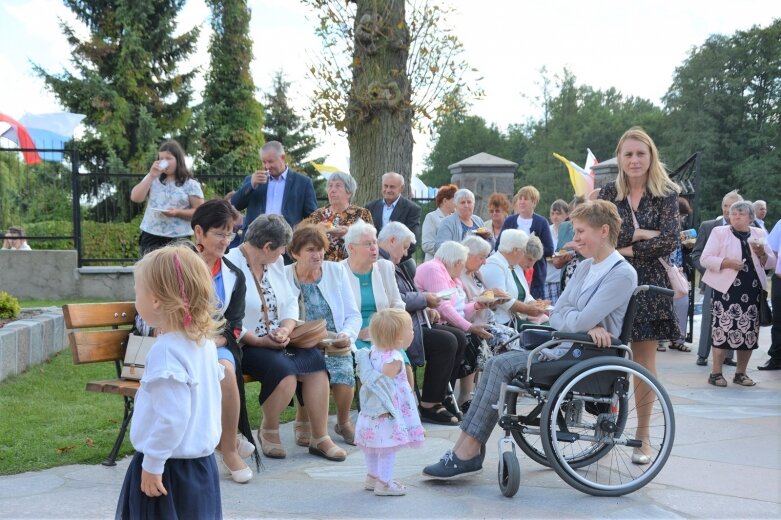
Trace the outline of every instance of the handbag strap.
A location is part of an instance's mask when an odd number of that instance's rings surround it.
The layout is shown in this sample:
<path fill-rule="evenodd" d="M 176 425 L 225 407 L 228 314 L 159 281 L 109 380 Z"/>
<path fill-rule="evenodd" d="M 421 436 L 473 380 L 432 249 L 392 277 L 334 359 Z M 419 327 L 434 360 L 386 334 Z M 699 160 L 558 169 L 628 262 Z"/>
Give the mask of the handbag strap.
<path fill-rule="evenodd" d="M 240 245 L 239 249 L 242 254 L 247 262 L 249 268 L 259 296 L 266 326 L 267 333 L 271 331 L 271 326 L 268 311 L 267 303 L 264 295 L 262 289 L 258 280 L 254 274 L 248 258 L 243 248 Z M 265 265 L 264 267 L 264 274 L 265 272 Z"/>
<path fill-rule="evenodd" d="M 627 194 L 626 199 L 628 203 L 632 217 L 633 221 L 633 224 L 635 229 L 639 229 L 640 227 L 634 210 L 632 206 L 632 202 L 629 194 Z"/>
<path fill-rule="evenodd" d="M 299 289 L 298 303 L 299 309 L 299 319 L 305 322 L 306 318 L 306 309 L 303 291 L 300 280 L 299 279 L 295 267 L 295 263 L 292 268 L 294 281 L 295 286 Z"/>

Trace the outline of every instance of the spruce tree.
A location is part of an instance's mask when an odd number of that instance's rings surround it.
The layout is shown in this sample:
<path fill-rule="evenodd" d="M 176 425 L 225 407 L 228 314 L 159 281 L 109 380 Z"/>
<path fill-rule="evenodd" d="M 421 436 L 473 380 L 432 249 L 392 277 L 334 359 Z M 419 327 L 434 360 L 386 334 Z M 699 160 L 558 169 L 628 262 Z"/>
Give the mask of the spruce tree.
<path fill-rule="evenodd" d="M 305 123 L 289 104 L 288 97 L 288 90 L 291 84 L 286 81 L 282 71 L 278 71 L 274 74 L 273 83 L 273 91 L 265 96 L 266 119 L 263 133 L 266 141 L 277 140 L 285 146 L 288 162 L 294 169 L 306 171 L 311 174 L 315 170 L 305 160 L 312 160 L 310 154 L 318 145 L 317 139 L 311 133 L 311 126 Z"/>
<path fill-rule="evenodd" d="M 111 159 L 112 164 L 121 165 L 134 172 L 146 172 L 161 138 L 178 135 L 189 123 L 192 115 L 189 107 L 192 92 L 190 84 L 196 71 L 179 73 L 180 64 L 194 51 L 199 29 L 195 28 L 174 37 L 175 18 L 186 0 L 64 0 L 65 4 L 90 31 L 89 37 L 80 40 L 74 28 L 64 23 L 61 27 L 71 46 L 74 72 L 50 73 L 35 65 L 35 70 L 66 109 L 86 115 L 87 132 L 82 144 L 82 161 L 101 168 L 106 167 Z"/>
<path fill-rule="evenodd" d="M 254 171 L 260 166 L 259 150 L 263 142 L 263 107 L 255 98 L 255 88 L 250 72 L 250 64 L 252 60 L 252 41 L 249 34 L 250 11 L 245 0 L 206 0 L 212 12 L 211 22 L 213 33 L 210 44 L 211 62 L 201 108 L 204 131 L 201 142 L 206 170 L 216 173 L 230 172 L 235 173 L 246 173 Z"/>

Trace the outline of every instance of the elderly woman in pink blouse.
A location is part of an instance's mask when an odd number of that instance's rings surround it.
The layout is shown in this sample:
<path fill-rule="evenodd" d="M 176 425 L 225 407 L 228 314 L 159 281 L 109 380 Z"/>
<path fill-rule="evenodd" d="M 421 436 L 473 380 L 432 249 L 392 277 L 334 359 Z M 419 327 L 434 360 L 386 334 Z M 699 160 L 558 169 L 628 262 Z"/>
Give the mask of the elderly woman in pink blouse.
<path fill-rule="evenodd" d="M 768 245 L 765 230 L 750 226 L 754 219 L 754 210 L 751 202 L 739 201 L 730 206 L 729 226 L 718 226 L 712 230 L 699 261 L 707 269 L 701 280 L 713 289 L 711 333 L 712 337 L 713 371 L 709 376 L 708 383 L 718 387 L 727 387 L 727 382 L 722 373 L 722 365 L 728 349 L 737 350 L 737 365 L 733 383 L 743 386 L 755 386 L 755 382 L 745 374 L 753 350 L 758 348 L 759 330 L 759 310 L 763 293 L 767 288 L 767 278 L 764 269 L 774 269 L 777 257 Z"/>

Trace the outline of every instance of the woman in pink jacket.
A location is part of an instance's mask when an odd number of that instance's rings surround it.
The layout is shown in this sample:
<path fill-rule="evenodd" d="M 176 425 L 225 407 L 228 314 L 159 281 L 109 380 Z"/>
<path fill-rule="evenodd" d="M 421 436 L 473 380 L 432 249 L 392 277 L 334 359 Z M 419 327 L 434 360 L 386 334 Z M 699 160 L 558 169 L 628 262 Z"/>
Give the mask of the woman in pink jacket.
<path fill-rule="evenodd" d="M 763 269 L 774 269 L 776 262 L 776 256 L 767 244 L 766 231 L 749 225 L 754 221 L 754 209 L 750 202 L 740 201 L 733 204 L 730 209 L 729 226 L 714 227 L 699 260 L 706 269 L 702 281 L 713 289 L 711 330 L 713 349 L 713 372 L 709 375 L 708 383 L 720 387 L 727 387 L 727 382 L 721 372 L 727 349 L 737 350 L 737 367 L 733 383 L 744 386 L 755 386 L 755 382 L 746 375 L 747 366 L 753 350 L 758 348 L 759 330 L 759 305 L 767 286 L 767 278 Z"/>

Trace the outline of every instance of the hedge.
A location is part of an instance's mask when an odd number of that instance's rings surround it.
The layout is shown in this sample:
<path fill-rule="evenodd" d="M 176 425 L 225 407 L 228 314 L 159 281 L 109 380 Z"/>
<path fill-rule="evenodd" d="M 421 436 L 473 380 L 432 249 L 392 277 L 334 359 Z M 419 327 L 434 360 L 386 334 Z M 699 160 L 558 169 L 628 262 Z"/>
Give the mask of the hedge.
<path fill-rule="evenodd" d="M 101 223 L 85 220 L 82 224 L 82 257 L 91 259 L 110 258 L 116 259 L 121 258 L 131 259 L 126 263 L 133 263 L 138 257 L 138 239 L 140 232 L 139 223 L 135 221 L 127 223 Z M 72 235 L 72 225 L 70 221 L 46 221 L 25 225 L 25 231 L 29 236 L 63 236 Z M 31 247 L 35 249 L 74 249 L 73 240 L 53 239 L 49 240 L 30 240 Z M 114 264 L 118 262 L 108 262 Z"/>

